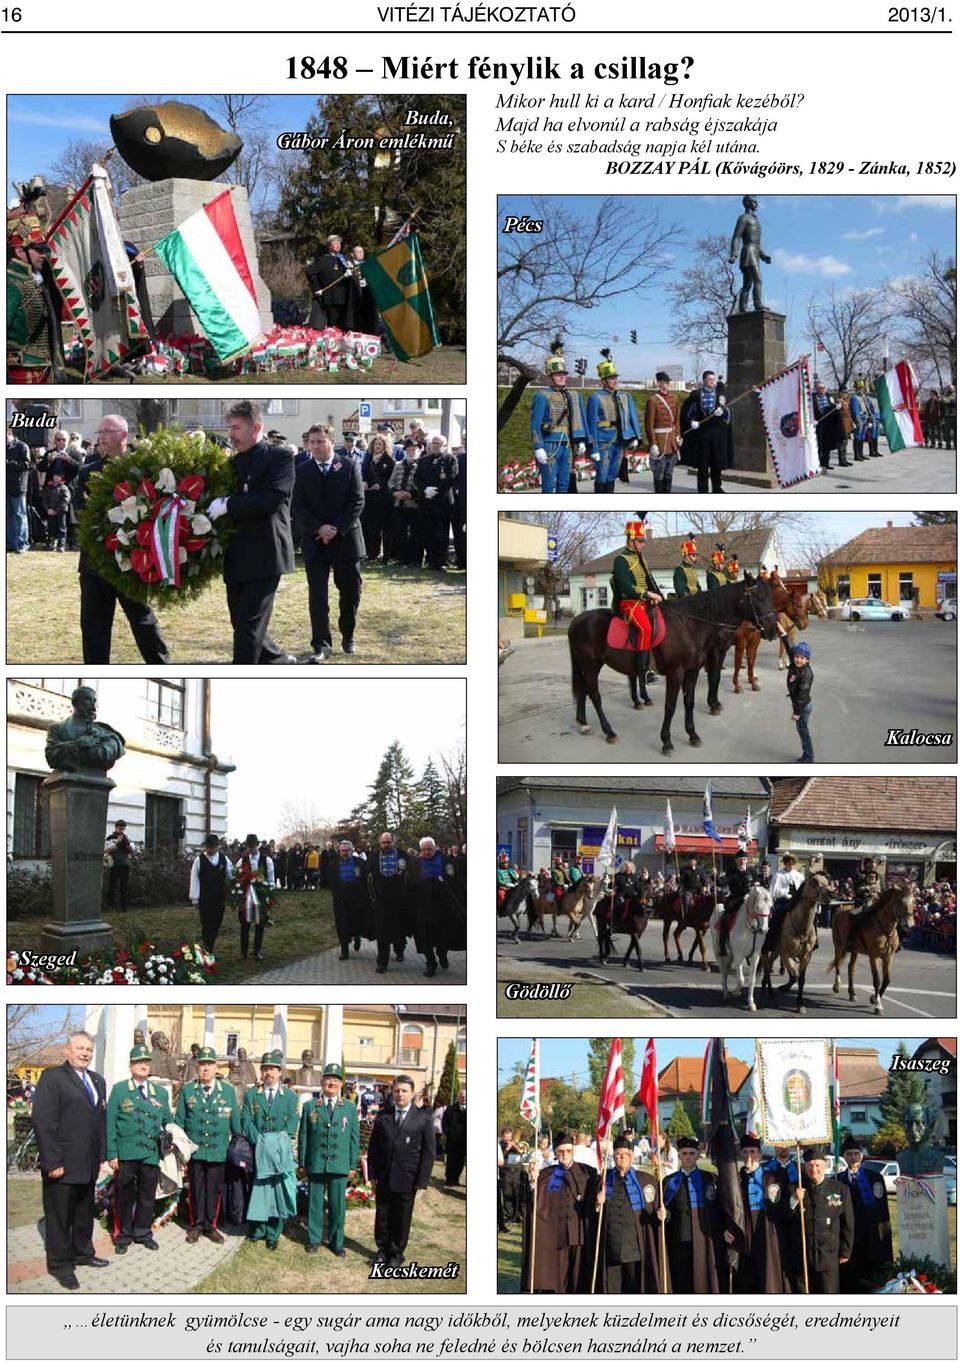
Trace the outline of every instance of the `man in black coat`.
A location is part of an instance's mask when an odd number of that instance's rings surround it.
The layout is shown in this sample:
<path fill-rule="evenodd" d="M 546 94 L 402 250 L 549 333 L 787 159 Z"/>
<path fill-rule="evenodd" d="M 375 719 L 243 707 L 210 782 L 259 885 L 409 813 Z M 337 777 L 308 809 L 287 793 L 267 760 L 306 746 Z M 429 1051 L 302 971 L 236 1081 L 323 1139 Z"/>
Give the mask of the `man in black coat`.
<path fill-rule="evenodd" d="M 359 561 L 366 551 L 360 525 L 364 502 L 360 462 L 356 459 L 335 457 L 332 440 L 324 428 L 312 426 L 308 434 L 308 448 L 311 458 L 297 468 L 293 498 L 293 514 L 301 533 L 304 563 L 308 577 L 311 630 L 312 663 L 321 664 L 333 653 L 329 616 L 328 586 L 331 569 L 339 596 L 339 623 L 344 653 L 355 652 L 354 633 L 361 592 Z"/>
<path fill-rule="evenodd" d="M 840 1268 L 850 1260 L 854 1244 L 854 1214 L 849 1187 L 826 1174 L 826 1151 L 819 1147 L 808 1147 L 803 1150 L 804 1171 L 800 1185 L 794 1188 L 790 1203 L 795 1261 L 799 1265 L 802 1280 L 803 1246 L 805 1241 L 809 1294 L 837 1294 L 840 1289 Z M 799 1214 L 799 1203 L 804 1202 L 804 1217 L 802 1223 Z"/>
<path fill-rule="evenodd" d="M 369 861 L 369 878 L 374 911 L 374 927 L 377 943 L 377 956 L 376 973 L 385 973 L 389 967 L 391 945 L 397 962 L 403 962 L 409 927 L 409 890 L 406 859 L 395 843 L 391 832 L 385 831 L 378 836 L 378 848 Z"/>
<path fill-rule="evenodd" d="M 681 428 L 683 436 L 682 455 L 683 462 L 697 468 L 697 493 L 723 492 L 722 481 L 724 471 L 735 463 L 730 411 L 714 370 L 703 371 L 701 386 L 693 391 L 686 400 L 681 411 Z"/>
<path fill-rule="evenodd" d="M 98 575 L 85 555 L 81 552 L 78 564 L 80 587 L 80 619 L 84 662 L 90 664 L 109 663 L 114 615 L 118 603 L 126 616 L 142 658 L 148 664 L 169 665 L 170 657 L 155 615 L 150 606 L 126 596 Z M 76 480 L 75 509 L 80 510 L 85 502 L 87 484 L 93 475 L 108 468 L 110 460 L 126 454 L 128 428 L 126 419 L 115 415 L 101 417 L 97 431 L 98 454 L 84 464 Z"/>
<path fill-rule="evenodd" d="M 103 1077 L 89 1069 L 94 1049 L 93 1037 L 79 1030 L 68 1037 L 64 1064 L 41 1073 L 33 1100 L 32 1123 L 37 1143 L 41 1170 L 47 1269 L 67 1290 L 78 1290 L 77 1266 L 103 1268 L 110 1262 L 95 1255 L 93 1237 L 95 1184 L 106 1153 L 106 1085 Z"/>
<path fill-rule="evenodd" d="M 327 326 L 334 326 L 344 331 L 353 329 L 353 287 L 351 265 L 342 251 L 342 241 L 339 235 L 333 234 L 326 239 L 327 251 L 316 257 L 307 267 L 307 273 L 313 295 L 310 325 L 320 330 Z"/>
<path fill-rule="evenodd" d="M 446 567 L 448 551 L 450 519 L 458 473 L 457 458 L 443 450 L 444 442 L 443 437 L 432 437 L 427 451 L 419 458 L 414 475 L 414 494 L 416 499 L 421 538 L 428 567 L 440 570 Z"/>
<path fill-rule="evenodd" d="M 394 1081 L 392 1089 L 393 1107 L 379 1114 L 374 1124 L 367 1154 L 368 1175 L 376 1194 L 375 1236 L 377 1247 L 374 1262 L 396 1267 L 403 1263 L 410 1230 L 416 1192 L 428 1186 L 436 1155 L 434 1120 L 432 1109 L 415 1107 L 413 1103 L 414 1080 L 402 1074 Z"/>
<path fill-rule="evenodd" d="M 446 1153 L 444 1179 L 445 1186 L 452 1187 L 459 1186 L 459 1180 L 465 1165 L 467 1140 L 466 1094 L 465 1089 L 445 1107 L 441 1123 L 441 1127 L 445 1142 Z"/>
<path fill-rule="evenodd" d="M 228 437 L 237 452 L 233 458 L 235 493 L 212 501 L 208 514 L 212 520 L 226 513 L 237 523 L 225 549 L 224 578 L 233 633 L 233 663 L 293 663 L 297 659 L 279 649 L 267 632 L 280 576 L 293 571 L 294 557 L 290 521 L 290 503 L 294 480 L 294 457 L 287 449 L 268 445 L 263 437 L 263 416 L 257 403 L 241 399 L 227 410 Z"/>

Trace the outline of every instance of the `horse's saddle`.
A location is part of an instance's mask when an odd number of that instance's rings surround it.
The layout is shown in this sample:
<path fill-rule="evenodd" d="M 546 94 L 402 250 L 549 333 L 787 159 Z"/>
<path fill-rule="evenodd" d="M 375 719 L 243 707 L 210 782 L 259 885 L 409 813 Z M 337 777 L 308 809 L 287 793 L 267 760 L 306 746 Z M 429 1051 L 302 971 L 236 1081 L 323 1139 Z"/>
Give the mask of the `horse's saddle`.
<path fill-rule="evenodd" d="M 645 605 L 635 601 L 623 604 L 632 608 L 632 621 L 615 614 L 610 623 L 606 640 L 608 648 L 636 652 L 645 652 L 661 643 L 666 634 L 666 624 L 662 611 L 655 605 Z"/>
<path fill-rule="evenodd" d="M 721 954 L 727 954 L 726 949 L 728 945 L 730 936 L 742 905 L 731 913 L 723 913 L 720 919 L 720 942 Z"/>

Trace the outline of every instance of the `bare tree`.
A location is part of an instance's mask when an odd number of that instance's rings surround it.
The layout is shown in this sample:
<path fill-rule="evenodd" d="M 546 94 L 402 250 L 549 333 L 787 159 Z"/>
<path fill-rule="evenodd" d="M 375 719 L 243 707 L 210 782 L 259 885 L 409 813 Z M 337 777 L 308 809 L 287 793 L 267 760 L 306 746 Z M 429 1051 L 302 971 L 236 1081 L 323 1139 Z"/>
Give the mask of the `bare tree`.
<path fill-rule="evenodd" d="M 324 840 L 335 821 L 319 812 L 312 802 L 303 800 L 288 800 L 282 805 L 278 826 L 278 832 L 283 840 L 319 842 Z"/>
<path fill-rule="evenodd" d="M 956 386 L 957 313 L 956 261 L 942 256 L 933 248 L 923 260 L 921 273 L 898 282 L 893 289 L 896 309 L 906 326 L 902 335 L 925 386 L 932 385 L 934 374 L 937 388 L 942 388 L 948 381 Z"/>
<path fill-rule="evenodd" d="M 464 743 L 459 743 L 451 752 L 440 754 L 439 760 L 442 767 L 447 790 L 448 808 L 453 841 L 459 844 L 465 844 L 467 840 L 467 774 L 466 749 Z"/>
<path fill-rule="evenodd" d="M 817 342 L 821 344 L 832 371 L 835 385 L 845 388 L 857 375 L 873 373 L 881 366 L 884 350 L 884 337 L 889 325 L 891 310 L 885 291 L 873 289 L 839 289 L 833 284 L 825 295 L 812 298 L 808 305 L 808 320 L 810 329 Z"/>
<path fill-rule="evenodd" d="M 797 566 L 811 577 L 816 576 L 820 590 L 826 595 L 829 605 L 833 606 L 839 603 L 840 578 L 846 578 L 849 584 L 850 565 L 836 540 L 824 533 L 819 533 L 814 529 L 809 529 L 797 551 Z"/>
<path fill-rule="evenodd" d="M 525 386 L 536 377 L 537 371 L 530 360 L 554 333 L 569 330 L 570 313 L 585 313 L 614 298 L 643 291 L 668 264 L 668 248 L 681 240 L 682 228 L 662 221 L 657 211 L 642 207 L 642 198 L 605 198 L 591 219 L 578 216 L 560 199 L 534 198 L 529 216 L 543 220 L 543 231 L 535 234 L 509 234 L 501 237 L 498 265 L 498 362 L 514 369 L 519 376 L 497 415 L 499 430 L 515 407 Z"/>
<path fill-rule="evenodd" d="M 251 205 L 259 211 L 263 208 L 263 201 L 273 189 L 276 176 L 276 144 L 274 134 L 260 121 L 269 108 L 269 97 L 262 95 L 217 94 L 206 96 L 202 102 L 208 114 L 240 137 L 244 146 L 223 177 L 229 183 L 239 184 L 246 187 Z"/>
<path fill-rule="evenodd" d="M 82 1010 L 68 1008 L 56 1019 L 49 1008 L 37 1005 L 15 1004 L 7 1008 L 7 1072 L 15 1071 L 21 1065 L 29 1064 L 45 1051 L 65 1042 L 70 1030 L 82 1024 Z"/>
<path fill-rule="evenodd" d="M 54 183 L 68 185 L 77 190 L 89 174 L 94 163 L 105 165 L 109 173 L 113 194 L 115 198 L 133 186 L 144 183 L 143 179 L 127 165 L 109 139 L 95 140 L 73 139 L 65 144 L 57 158 L 45 170 L 44 177 Z"/>
<path fill-rule="evenodd" d="M 735 305 L 737 294 L 735 267 L 729 263 L 729 239 L 722 234 L 716 233 L 697 238 L 696 253 L 690 265 L 666 286 L 673 305 L 674 315 L 671 338 L 675 344 L 722 365 L 727 357 L 728 317 Z"/>
<path fill-rule="evenodd" d="M 689 530 L 705 536 L 746 533 L 767 529 L 783 530 L 804 525 L 810 513 L 789 511 L 720 511 L 702 512 L 694 510 L 677 513 L 654 513 L 654 520 L 662 525 L 662 534 L 681 534 Z"/>

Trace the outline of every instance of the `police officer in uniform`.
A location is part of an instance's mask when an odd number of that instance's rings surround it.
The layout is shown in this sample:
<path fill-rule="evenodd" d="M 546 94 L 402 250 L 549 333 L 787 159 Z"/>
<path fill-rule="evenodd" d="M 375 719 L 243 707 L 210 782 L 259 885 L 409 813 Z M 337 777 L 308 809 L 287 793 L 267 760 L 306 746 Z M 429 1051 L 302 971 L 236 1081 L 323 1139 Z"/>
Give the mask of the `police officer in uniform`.
<path fill-rule="evenodd" d="M 601 390 L 592 394 L 587 404 L 586 414 L 587 432 L 596 466 L 595 493 L 613 493 L 621 460 L 627 451 L 635 451 L 640 447 L 641 429 L 632 395 L 618 392 L 618 373 L 609 347 L 600 351 L 603 358 L 596 368 L 602 384 Z"/>
<path fill-rule="evenodd" d="M 840 1267 L 850 1260 L 854 1243 L 854 1214 L 849 1188 L 838 1180 L 826 1176 L 826 1150 L 812 1146 L 803 1150 L 804 1173 L 801 1182 L 793 1191 L 790 1204 L 796 1245 L 795 1255 L 802 1283 L 802 1271 L 799 1204 L 803 1201 L 807 1269 L 810 1294 L 832 1294 L 840 1291 Z"/>
<path fill-rule="evenodd" d="M 872 1290 L 880 1270 L 894 1261 L 887 1190 L 882 1177 L 863 1168 L 863 1150 L 858 1139 L 851 1135 L 843 1141 L 842 1153 L 848 1167 L 838 1174 L 838 1181 L 849 1189 L 854 1217 L 853 1249 L 848 1262 L 840 1266 L 840 1289 L 847 1293 Z"/>
<path fill-rule="evenodd" d="M 531 431 L 533 439 L 533 453 L 539 469 L 542 493 L 566 493 L 571 486 L 572 456 L 585 454 L 587 450 L 586 420 L 581 395 L 566 388 L 568 373 L 561 336 L 556 336 L 545 364 L 548 387 L 534 392 L 531 410 Z"/>
<path fill-rule="evenodd" d="M 241 1132 L 254 1148 L 255 1158 L 258 1140 L 265 1134 L 286 1131 L 292 1142 L 296 1140 L 298 1129 L 298 1103 L 296 1094 L 280 1083 L 284 1063 L 282 1054 L 278 1049 L 262 1054 L 259 1084 L 248 1089 L 244 1096 L 240 1122 Z M 284 1217 L 272 1216 L 267 1221 L 253 1223 L 253 1228 L 248 1238 L 252 1241 L 266 1240 L 268 1250 L 276 1250 L 285 1222 Z"/>
<path fill-rule="evenodd" d="M 322 1242 L 325 1198 L 327 1204 L 329 1249 L 337 1258 L 345 1258 L 344 1239 L 347 1177 L 356 1166 L 359 1156 L 359 1122 L 356 1104 L 341 1097 L 343 1071 L 338 1064 L 327 1064 L 323 1071 L 321 1083 L 322 1097 L 310 1099 L 304 1104 L 300 1119 L 298 1144 L 299 1162 L 309 1180 L 307 1254 L 316 1254 Z"/>
<path fill-rule="evenodd" d="M 231 1136 L 241 1134 L 240 1115 L 234 1088 L 218 1077 L 216 1050 L 209 1046 L 202 1046 L 197 1050 L 196 1061 L 198 1079 L 183 1084 L 179 1097 L 174 1120 L 197 1147 L 188 1162 L 188 1184 L 190 1225 L 186 1237 L 187 1244 L 195 1244 L 202 1234 L 215 1243 L 222 1243 L 224 1238 L 217 1227 L 228 1146 Z"/>
<path fill-rule="evenodd" d="M 676 596 L 681 597 L 701 591 L 698 576 L 697 566 L 698 548 L 694 534 L 691 530 L 681 546 L 681 562 L 674 571 L 673 583 Z"/>
<path fill-rule="evenodd" d="M 137 1044 L 129 1053 L 131 1077 L 114 1085 L 109 1096 L 106 1114 L 106 1157 L 115 1174 L 114 1243 L 117 1254 L 124 1255 L 132 1241 L 152 1251 L 159 1247 L 151 1232 L 159 1171 L 160 1145 L 163 1129 L 171 1116 L 166 1087 L 150 1082 L 151 1052 L 145 1044 Z"/>

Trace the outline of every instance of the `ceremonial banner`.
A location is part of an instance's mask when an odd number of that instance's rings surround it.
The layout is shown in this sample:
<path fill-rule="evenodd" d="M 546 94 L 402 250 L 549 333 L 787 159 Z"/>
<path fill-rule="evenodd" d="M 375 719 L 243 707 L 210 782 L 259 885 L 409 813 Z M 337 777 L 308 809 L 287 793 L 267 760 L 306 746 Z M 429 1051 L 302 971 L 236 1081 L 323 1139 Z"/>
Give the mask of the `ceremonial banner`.
<path fill-rule="evenodd" d="M 197 316 L 200 325 L 223 365 L 245 354 L 262 334 L 262 329 L 255 289 L 235 215 L 231 194 L 228 189 L 188 218 L 180 227 L 157 242 L 155 250 L 176 280 Z"/>
<path fill-rule="evenodd" d="M 520 1116 L 532 1124 L 539 1130 L 540 1122 L 539 1063 L 539 1045 L 538 1040 L 534 1038 L 524 1079 L 519 1110 Z"/>
<path fill-rule="evenodd" d="M 402 361 L 428 354 L 440 341 L 434 319 L 427 277 L 424 267 L 417 234 L 411 231 L 406 236 L 378 252 L 362 264 L 361 269 L 372 293 L 395 354 Z"/>
<path fill-rule="evenodd" d="M 909 447 L 923 446 L 923 437 L 916 397 L 916 376 L 909 362 L 904 360 L 875 380 L 874 388 L 883 420 L 884 430 L 889 448 L 893 452 Z"/>
<path fill-rule="evenodd" d="M 722 836 L 715 831 L 712 803 L 712 782 L 708 779 L 705 785 L 703 800 L 703 828 L 706 835 L 716 842 L 722 842 Z"/>
<path fill-rule="evenodd" d="M 815 476 L 819 471 L 816 432 L 812 411 L 809 360 L 805 357 L 768 380 L 757 389 L 762 418 L 778 481 L 782 488 Z"/>
<path fill-rule="evenodd" d="M 831 1140 L 830 1063 L 830 1046 L 826 1040 L 756 1040 L 756 1063 L 760 1078 L 761 1126 L 763 1141 L 776 1145 L 828 1144 Z"/>
<path fill-rule="evenodd" d="M 950 1259 L 946 1178 L 941 1173 L 913 1176 L 902 1175 L 896 1179 L 900 1252 L 905 1265 L 913 1258 L 929 1258 L 950 1270 Z"/>
<path fill-rule="evenodd" d="M 72 322 L 83 351 L 84 381 L 99 379 L 122 361 L 135 358 L 148 348 L 149 338 L 140 316 L 131 266 L 123 246 L 110 197 L 106 170 L 97 164 L 51 229 L 47 238 L 52 272 L 63 300 L 66 322 Z"/>
<path fill-rule="evenodd" d="M 623 1078 L 621 1039 L 615 1038 L 611 1044 L 605 1074 L 599 1098 L 596 1131 L 597 1158 L 599 1167 L 603 1167 L 602 1144 L 612 1139 L 614 1125 L 625 1121 L 624 1083 Z"/>
<path fill-rule="evenodd" d="M 666 811 L 663 833 L 663 848 L 665 852 L 670 853 L 674 852 L 676 846 L 675 829 L 670 799 L 667 800 Z"/>
<path fill-rule="evenodd" d="M 616 807 L 612 807 L 608 824 L 599 853 L 595 856 L 595 871 L 612 874 L 616 871 L 618 832 L 618 817 Z"/>

